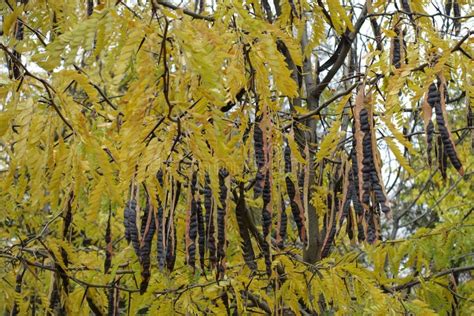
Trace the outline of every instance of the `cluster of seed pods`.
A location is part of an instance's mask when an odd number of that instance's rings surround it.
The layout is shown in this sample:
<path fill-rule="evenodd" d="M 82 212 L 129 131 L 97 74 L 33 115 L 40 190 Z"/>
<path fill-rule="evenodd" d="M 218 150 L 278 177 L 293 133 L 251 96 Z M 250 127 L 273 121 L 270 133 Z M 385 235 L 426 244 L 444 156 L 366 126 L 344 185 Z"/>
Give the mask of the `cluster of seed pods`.
<path fill-rule="evenodd" d="M 433 83 L 430 85 L 423 104 L 424 120 L 427 144 L 428 162 L 432 164 L 431 153 L 433 146 L 433 141 L 435 130 L 432 118 L 433 108 L 435 113 L 435 119 L 438 133 L 435 152 L 438 162 L 438 167 L 443 177 L 446 178 L 447 160 L 448 158 L 455 169 L 462 175 L 464 174 L 463 166 L 457 154 L 452 136 L 448 124 L 446 106 L 446 96 L 447 96 L 445 80 L 442 76 L 438 76 L 437 83 Z"/>
<path fill-rule="evenodd" d="M 296 187 L 290 175 L 292 172 L 291 148 L 287 145 L 284 150 L 285 170 L 286 175 L 285 179 L 287 191 L 290 202 L 290 206 L 294 220 L 296 224 L 298 230 L 298 234 L 301 241 L 305 244 L 307 240 L 306 238 L 305 215 L 303 207 L 303 200 L 302 191 L 300 190 L 301 186 Z"/>

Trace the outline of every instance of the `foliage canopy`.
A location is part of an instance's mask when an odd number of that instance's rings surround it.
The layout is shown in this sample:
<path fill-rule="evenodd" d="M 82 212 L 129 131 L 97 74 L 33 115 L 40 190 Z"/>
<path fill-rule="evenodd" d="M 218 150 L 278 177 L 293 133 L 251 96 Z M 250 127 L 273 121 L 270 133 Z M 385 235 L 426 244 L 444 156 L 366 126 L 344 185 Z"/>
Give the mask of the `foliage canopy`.
<path fill-rule="evenodd" d="M 474 91 L 473 0 L 327 1 L 260 0 L 185 1 L 178 6 L 171 1 L 85 1 L 5 0 L 0 3 L 2 19 L 0 89 L 0 259 L 0 309 L 11 315 L 45 313 L 58 315 L 179 314 L 391 314 L 474 314 L 473 209 Z"/>

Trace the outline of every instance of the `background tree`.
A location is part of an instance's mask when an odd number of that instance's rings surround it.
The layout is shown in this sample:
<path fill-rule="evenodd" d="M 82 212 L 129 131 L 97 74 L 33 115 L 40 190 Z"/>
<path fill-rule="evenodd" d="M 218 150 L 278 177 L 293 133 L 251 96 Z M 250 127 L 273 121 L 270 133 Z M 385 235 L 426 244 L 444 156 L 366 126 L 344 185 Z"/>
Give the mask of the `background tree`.
<path fill-rule="evenodd" d="M 0 5 L 2 19 L 0 97 L 1 207 L 1 308 L 10 315 L 43 313 L 52 314 L 242 314 L 473 314 L 473 202 L 472 171 L 474 142 L 472 104 L 473 97 L 473 0 L 325 1 L 262 0 L 188 1 L 78 1 L 4 0 Z"/>

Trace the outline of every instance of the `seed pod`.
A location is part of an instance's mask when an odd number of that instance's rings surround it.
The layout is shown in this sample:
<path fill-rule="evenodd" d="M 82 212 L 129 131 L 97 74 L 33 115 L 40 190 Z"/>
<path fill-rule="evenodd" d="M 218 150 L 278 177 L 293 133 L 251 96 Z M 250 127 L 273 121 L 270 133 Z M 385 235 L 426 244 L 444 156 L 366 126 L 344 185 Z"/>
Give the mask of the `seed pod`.
<path fill-rule="evenodd" d="M 410 14 L 412 12 L 410 7 L 409 0 L 401 0 L 401 5 L 403 9 L 404 12 Z"/>
<path fill-rule="evenodd" d="M 446 155 L 450 160 L 452 164 L 458 171 L 460 175 L 464 175 L 464 172 L 462 164 L 458 157 L 457 153 L 455 149 L 455 144 L 452 138 L 449 128 L 447 119 L 447 115 L 445 107 L 445 94 L 446 84 L 443 77 L 441 76 L 438 78 L 441 83 L 440 86 L 440 102 L 436 103 L 434 107 L 436 116 L 436 120 L 441 139 L 443 143 L 444 151 Z"/>
<path fill-rule="evenodd" d="M 68 236 L 70 226 L 72 222 L 72 202 L 74 198 L 74 194 L 72 191 L 69 196 L 69 197 L 65 211 L 64 219 L 63 234 L 63 239 L 67 239 L 67 234 Z"/>
<path fill-rule="evenodd" d="M 246 217 L 247 212 L 245 200 L 245 187 L 243 182 L 239 182 L 239 189 L 240 195 L 238 196 L 236 208 L 236 217 L 237 223 L 239 230 L 240 236 L 242 240 L 241 243 L 241 248 L 243 253 L 243 257 L 246 264 L 252 271 L 255 271 L 257 268 L 254 251 L 253 249 Z"/>
<path fill-rule="evenodd" d="M 87 0 L 87 16 L 91 16 L 93 14 L 94 4 L 93 0 Z"/>
<path fill-rule="evenodd" d="M 394 31 L 396 35 L 392 40 L 391 43 L 391 62 L 393 66 L 397 69 L 401 68 L 401 63 L 403 59 L 402 55 L 404 51 L 403 50 L 404 43 L 402 34 L 404 33 L 400 31 L 400 29 L 398 25 L 394 27 Z"/>
<path fill-rule="evenodd" d="M 268 275 L 271 275 L 271 262 L 270 245 L 267 240 L 267 238 L 270 233 L 272 221 L 271 212 L 271 202 L 272 198 L 271 191 L 271 186 L 270 173 L 268 169 L 265 176 L 265 182 L 263 192 L 263 199 L 262 218 L 263 238 L 265 239 L 265 243 L 263 243 L 262 248 L 265 259 L 266 269 Z"/>
<path fill-rule="evenodd" d="M 140 258 L 140 245 L 137 225 L 136 220 L 136 216 L 137 216 L 136 212 L 137 204 L 135 200 L 131 200 L 129 203 L 129 207 L 128 220 L 124 221 L 128 226 L 127 226 L 129 233 L 130 239 L 132 243 L 135 252 L 138 258 Z M 125 215 L 127 216 L 126 212 Z"/>
<path fill-rule="evenodd" d="M 353 182 L 358 183 L 358 195 L 362 204 L 362 211 L 358 215 L 358 225 L 362 225 L 362 234 L 359 226 L 359 240 L 365 239 L 371 242 L 374 240 L 374 227 L 379 227 L 379 217 L 372 213 L 381 209 L 386 213 L 391 212 L 381 180 L 381 175 L 377 148 L 375 140 L 375 132 L 373 126 L 373 117 L 371 103 L 371 96 L 365 96 L 364 87 L 361 87 L 358 94 L 354 110 L 354 139 L 355 159 L 352 158 L 354 178 L 358 180 Z M 368 227 L 367 222 L 368 218 L 374 221 Z M 357 198 L 353 204 L 356 207 Z"/>
<path fill-rule="evenodd" d="M 189 190 L 188 199 L 188 208 L 186 218 L 186 260 L 187 264 L 194 268 L 195 266 L 195 256 L 196 248 L 195 241 L 197 234 L 198 227 L 197 218 L 196 192 L 197 180 L 197 173 L 193 172 L 191 183 Z"/>
<path fill-rule="evenodd" d="M 128 201 L 124 209 L 124 221 L 125 233 L 125 237 L 128 243 L 130 243 L 131 239 L 130 221 L 135 209 L 136 209 L 136 202 L 135 200 L 132 200 Z"/>
<path fill-rule="evenodd" d="M 228 172 L 224 169 L 220 169 L 219 174 L 219 200 L 220 204 L 217 208 L 217 227 L 218 231 L 217 237 L 218 241 L 217 246 L 218 277 L 224 272 L 224 268 L 223 261 L 225 257 L 225 247 L 226 241 L 225 226 L 225 221 L 227 205 L 226 206 L 227 192 L 227 187 L 224 179 L 228 176 Z"/>
<path fill-rule="evenodd" d="M 167 229 L 166 233 L 167 237 L 166 246 L 166 264 L 167 268 L 170 272 L 173 271 L 176 258 L 176 231 L 174 221 L 170 221 L 170 217 L 167 217 L 166 222 L 166 227 L 170 229 L 169 230 Z"/>
<path fill-rule="evenodd" d="M 154 212 L 149 202 L 147 200 L 147 205 L 145 209 L 144 215 L 142 219 L 141 235 L 142 239 L 141 238 L 140 260 L 142 268 L 141 277 L 142 275 L 142 280 L 140 286 L 140 293 L 143 294 L 146 290 L 149 282 L 150 276 L 150 255 L 152 246 L 152 242 L 153 238 L 156 228 L 155 217 Z"/>
<path fill-rule="evenodd" d="M 264 148 L 263 132 L 260 126 L 261 117 L 256 119 L 254 127 L 254 132 L 253 137 L 254 141 L 255 161 L 256 159 L 257 168 L 256 181 L 254 187 L 254 198 L 259 197 L 262 193 L 263 184 L 264 178 L 264 174 L 262 173 L 262 169 L 265 164 Z"/>
<path fill-rule="evenodd" d="M 336 225 L 337 221 L 337 216 L 339 205 L 339 196 L 342 190 L 342 177 L 337 169 L 336 171 L 331 184 L 333 188 L 333 192 L 327 194 L 327 207 L 331 212 L 326 213 L 324 217 L 325 217 L 323 233 L 324 238 L 321 249 L 320 254 L 320 258 L 324 258 L 328 256 L 330 252 L 336 233 L 337 229 Z"/>
<path fill-rule="evenodd" d="M 105 236 L 106 248 L 106 257 L 104 263 L 104 273 L 107 274 L 111 266 L 112 254 L 112 248 L 111 227 L 111 210 L 109 210 L 109 214 L 107 224 Z"/>
<path fill-rule="evenodd" d="M 445 13 L 448 17 L 449 16 L 451 15 L 451 11 L 453 3 L 453 0 L 446 0 L 445 7 Z"/>
<path fill-rule="evenodd" d="M 114 285 L 116 285 L 116 281 L 115 281 L 111 283 L 111 287 L 108 290 L 108 311 L 107 315 L 110 316 L 118 316 L 119 314 L 119 297 L 120 299 L 119 293 L 119 289 Z"/>
<path fill-rule="evenodd" d="M 209 251 L 209 259 L 211 267 L 215 266 L 217 261 L 216 258 L 216 252 L 215 233 L 214 216 L 215 218 L 213 207 L 212 191 L 210 187 L 210 180 L 208 175 L 206 175 L 206 182 L 204 190 L 204 203 L 206 211 L 205 220 L 206 218 L 206 232 L 207 248 Z"/>
<path fill-rule="evenodd" d="M 163 218 L 163 209 L 160 203 L 157 212 L 157 256 L 158 266 L 160 270 L 160 271 L 164 269 L 166 257 L 165 259 L 165 230 L 166 232 L 165 224 Z"/>
<path fill-rule="evenodd" d="M 432 162 L 431 155 L 432 147 L 432 143 L 434 132 L 434 126 L 432 121 L 430 120 L 427 127 L 426 132 L 427 146 L 428 162 L 430 166 Z"/>
<path fill-rule="evenodd" d="M 427 98 L 429 105 L 433 108 L 435 108 L 436 104 L 438 104 L 441 100 L 441 96 L 439 91 L 438 88 L 435 83 L 432 83 L 429 88 L 428 94 L 428 98 Z"/>
<path fill-rule="evenodd" d="M 453 13 L 455 18 L 459 18 L 460 16 L 460 9 L 458 1 L 454 0 L 453 1 Z M 456 35 L 460 35 L 459 34 L 461 30 L 461 24 L 460 19 L 455 19 L 454 22 L 454 26 Z"/>
<path fill-rule="evenodd" d="M 448 179 L 447 178 L 447 171 L 446 173 L 447 167 L 447 155 L 446 155 L 444 146 L 440 135 L 437 136 L 436 155 L 438 163 L 438 169 L 439 169 L 444 180 Z"/>
<path fill-rule="evenodd" d="M 306 243 L 306 236 L 304 220 L 304 211 L 302 207 L 302 203 L 301 198 L 298 197 L 295 186 L 290 176 L 286 175 L 285 181 L 290 202 L 290 205 L 293 217 L 298 230 L 298 235 L 300 239 L 303 243 Z M 291 158 L 291 151 L 288 145 L 285 149 L 285 173 L 292 173 Z"/>
<path fill-rule="evenodd" d="M 206 239 L 205 224 L 202 211 L 202 204 L 199 196 L 196 201 L 196 213 L 197 219 L 198 239 L 199 249 L 200 265 L 202 270 L 204 270 L 206 242 Z"/>

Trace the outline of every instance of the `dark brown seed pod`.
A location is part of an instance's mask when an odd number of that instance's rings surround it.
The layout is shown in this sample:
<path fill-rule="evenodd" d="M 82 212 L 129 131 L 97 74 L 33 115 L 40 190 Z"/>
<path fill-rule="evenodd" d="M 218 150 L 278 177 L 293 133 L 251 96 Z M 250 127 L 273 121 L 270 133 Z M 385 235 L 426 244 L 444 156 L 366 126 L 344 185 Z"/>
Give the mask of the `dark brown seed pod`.
<path fill-rule="evenodd" d="M 164 269 L 166 260 L 165 251 L 165 230 L 166 232 L 165 224 L 163 218 L 163 209 L 161 205 L 162 204 L 160 204 L 157 211 L 157 255 L 158 267 L 160 271 Z"/>
<path fill-rule="evenodd" d="M 437 86 L 435 83 L 432 83 L 429 88 L 428 95 L 428 100 L 427 98 L 429 105 L 433 108 L 435 108 L 436 104 L 438 104 L 441 100 L 441 96 Z"/>
<path fill-rule="evenodd" d="M 445 154 L 445 150 L 444 145 L 442 141 L 442 137 L 438 134 L 437 138 L 436 155 L 438 163 L 438 169 L 439 169 L 444 180 L 448 179 L 447 178 L 447 171 L 446 173 L 447 167 L 447 155 Z"/>
<path fill-rule="evenodd" d="M 173 271 L 175 263 L 176 257 L 176 232 L 175 225 L 174 221 L 170 221 L 170 217 L 167 217 L 166 222 L 166 227 L 171 227 L 166 232 L 167 237 L 166 246 L 166 264 L 167 268 L 170 272 Z"/>
<path fill-rule="evenodd" d="M 108 310 L 107 315 L 110 316 L 118 316 L 119 314 L 119 309 L 118 311 L 119 305 L 119 290 L 116 286 L 116 282 L 112 282 L 109 289 L 108 290 Z"/>
<path fill-rule="evenodd" d="M 461 15 L 460 11 L 460 7 L 458 1 L 454 0 L 453 1 L 453 14 L 455 18 L 459 18 Z M 458 36 L 461 30 L 461 24 L 460 19 L 455 19 L 454 22 L 454 26 L 456 34 Z"/>
<path fill-rule="evenodd" d="M 324 237 L 320 254 L 320 258 L 324 258 L 328 256 L 335 238 L 337 229 L 337 216 L 338 210 L 340 206 L 339 196 L 343 193 L 342 185 L 343 181 L 342 177 L 337 169 L 332 178 L 336 180 L 331 181 L 332 193 L 328 193 L 327 198 L 327 208 L 331 211 L 327 213 L 326 212 L 325 217 L 323 235 Z"/>
<path fill-rule="evenodd" d="M 253 137 L 254 141 L 255 161 L 256 159 L 257 168 L 256 181 L 254 185 L 254 198 L 259 197 L 262 193 L 264 177 L 264 173 L 263 175 L 262 170 L 265 164 L 264 147 L 263 132 L 260 127 L 260 123 L 261 117 L 255 122 L 254 128 L 254 132 Z"/>
<path fill-rule="evenodd" d="M 150 204 L 148 202 L 142 220 L 142 225 L 141 229 L 142 233 L 141 236 L 142 236 L 140 252 L 140 260 L 142 268 L 142 274 L 141 272 L 142 280 L 140 286 L 140 293 L 143 294 L 146 290 L 149 282 L 150 276 L 150 257 L 153 237 L 156 229 L 155 216 Z"/>
<path fill-rule="evenodd" d="M 427 150 L 428 162 L 430 166 L 432 164 L 432 160 L 431 155 L 433 145 L 432 144 L 434 132 L 434 125 L 432 121 L 430 120 L 427 127 L 426 132 L 427 146 Z"/>
<path fill-rule="evenodd" d="M 412 12 L 410 7 L 409 0 L 401 0 L 401 4 L 404 12 L 406 13 L 410 13 Z"/>
<path fill-rule="evenodd" d="M 225 221 L 227 205 L 226 206 L 227 192 L 227 188 L 225 180 L 228 175 L 228 171 L 222 168 L 219 172 L 219 204 L 217 208 L 217 242 L 217 251 L 218 273 L 218 279 L 224 271 L 223 261 L 225 257 L 226 234 L 225 231 Z"/>
<path fill-rule="evenodd" d="M 206 211 L 205 219 L 206 221 L 206 239 L 207 243 L 206 245 L 209 252 L 209 259 L 211 267 L 214 267 L 216 264 L 216 254 L 215 231 L 214 218 L 215 216 L 213 206 L 212 191 L 210 187 L 210 180 L 208 175 L 206 175 L 206 182 L 204 190 L 204 203 Z"/>
<path fill-rule="evenodd" d="M 131 239 L 130 224 L 130 220 L 133 215 L 134 211 L 136 208 L 136 202 L 135 200 L 132 200 L 128 201 L 124 209 L 124 223 L 125 233 L 125 237 L 128 243 L 130 243 Z"/>
<path fill-rule="evenodd" d="M 201 204 L 200 196 L 196 201 L 196 211 L 197 223 L 198 237 L 199 251 L 200 265 L 202 270 L 204 270 L 205 259 L 206 241 L 205 223 L 203 215 L 202 206 L 202 202 Z"/>
<path fill-rule="evenodd" d="M 127 225 L 131 242 L 135 252 L 138 258 L 140 258 L 140 244 L 137 225 L 136 220 L 136 209 L 137 205 L 135 200 L 131 200 L 129 203 L 129 207 L 128 220 L 123 222 L 127 224 Z"/>
<path fill-rule="evenodd" d="M 392 40 L 391 54 L 392 60 L 392 65 L 397 69 L 401 68 L 402 56 L 402 50 L 403 42 L 401 38 L 401 34 L 399 26 L 395 26 L 394 31 L 396 35 Z"/>
<path fill-rule="evenodd" d="M 449 16 L 451 15 L 451 11 L 453 3 L 453 0 L 446 0 L 445 7 L 445 13 L 448 17 Z"/>
<path fill-rule="evenodd" d="M 65 211 L 64 219 L 63 232 L 63 239 L 67 239 L 67 236 L 69 232 L 70 226 L 72 222 L 72 202 L 74 198 L 74 194 L 75 193 L 71 192 L 68 199 L 67 205 Z"/>
<path fill-rule="evenodd" d="M 111 266 L 112 256 L 112 247 L 111 226 L 111 211 L 109 208 L 109 213 L 106 230 L 105 234 L 106 250 L 106 255 L 104 263 L 104 273 L 106 273 L 107 274 Z"/>
<path fill-rule="evenodd" d="M 270 172 L 267 170 L 265 177 L 265 182 L 263 190 L 263 198 L 262 219 L 263 237 L 266 241 L 270 233 L 272 221 L 271 214 L 271 202 L 272 198 L 271 191 Z M 271 262 L 270 245 L 267 240 L 262 246 L 265 259 L 267 274 L 271 276 Z"/>
<path fill-rule="evenodd" d="M 298 235 L 301 241 L 304 243 L 306 242 L 306 237 L 304 219 L 304 212 L 302 208 L 301 199 L 297 197 L 295 185 L 288 174 L 285 179 L 287 190 L 288 196 L 290 201 L 290 205 L 293 217 L 298 230 Z M 285 173 L 292 173 L 291 160 L 291 151 L 289 147 L 290 146 L 286 146 L 285 151 Z"/>
<path fill-rule="evenodd" d="M 87 297 L 86 295 L 86 300 L 90 309 L 93 313 L 96 316 L 102 316 L 103 314 L 101 308 L 97 306 L 92 298 L 88 295 Z"/>
<path fill-rule="evenodd" d="M 87 15 L 90 16 L 93 14 L 94 5 L 94 1 L 92 0 L 87 0 Z"/>
<path fill-rule="evenodd" d="M 252 271 L 256 271 L 257 267 L 255 260 L 255 254 L 253 249 L 249 230 L 248 225 L 247 217 L 246 216 L 247 212 L 245 200 L 245 186 L 243 182 L 239 182 L 239 194 L 238 198 L 234 192 L 234 196 L 237 200 L 236 211 L 236 218 L 240 236 L 242 240 L 241 243 L 241 248 L 243 253 L 243 257 L 246 264 Z"/>
<path fill-rule="evenodd" d="M 448 129 L 447 122 L 445 122 L 444 118 L 442 104 L 438 103 L 435 108 L 436 114 L 436 119 L 438 127 L 442 142 L 443 142 L 444 152 L 451 162 L 454 167 L 458 170 L 461 175 L 464 173 L 462 164 L 457 155 L 454 142 L 452 140 L 450 133 Z"/>
<path fill-rule="evenodd" d="M 193 172 L 188 199 L 190 199 L 186 218 L 186 253 L 187 257 L 186 260 L 187 264 L 194 268 L 195 266 L 195 257 L 196 247 L 195 242 L 197 235 L 198 228 L 197 215 L 197 207 L 196 196 L 197 188 L 196 190 L 197 182 L 197 172 Z"/>

